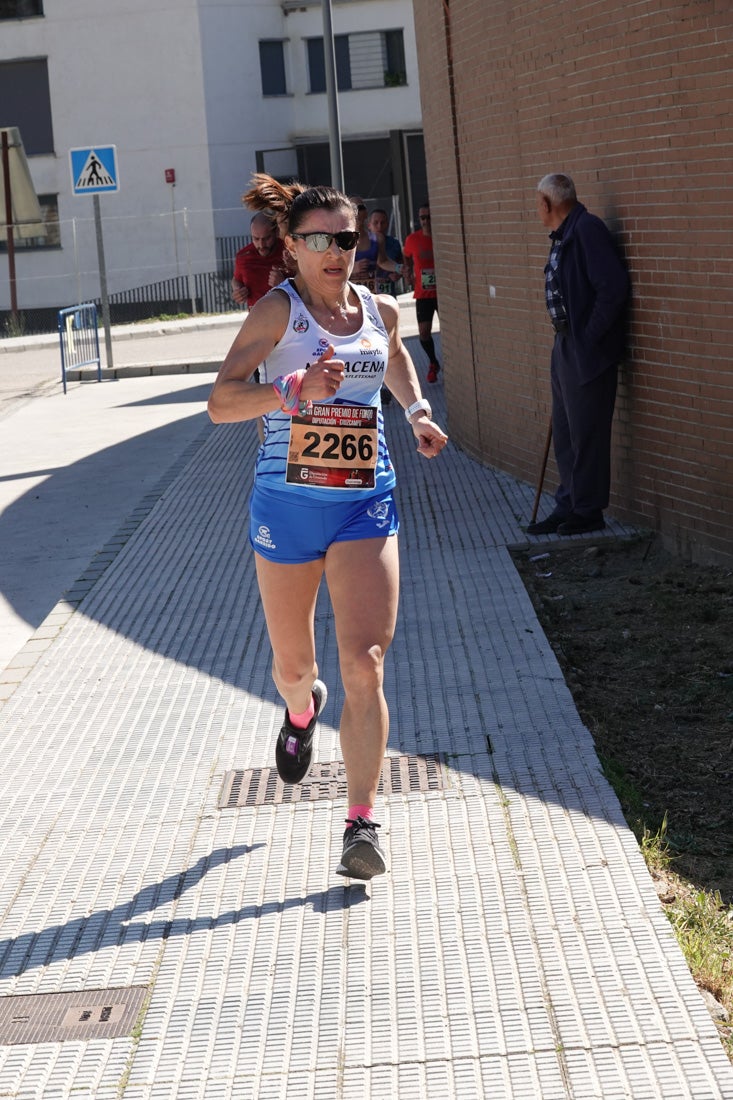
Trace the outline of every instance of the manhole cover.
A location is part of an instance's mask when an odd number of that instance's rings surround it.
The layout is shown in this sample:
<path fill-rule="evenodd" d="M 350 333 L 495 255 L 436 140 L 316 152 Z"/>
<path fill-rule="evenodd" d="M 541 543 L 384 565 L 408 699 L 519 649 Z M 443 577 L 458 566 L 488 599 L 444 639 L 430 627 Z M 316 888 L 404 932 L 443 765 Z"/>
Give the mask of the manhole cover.
<path fill-rule="evenodd" d="M 0 1045 L 31 1044 L 118 1037 L 131 1033 L 141 1009 L 147 992 L 146 986 L 102 989 L 64 993 L 0 997 Z"/>
<path fill-rule="evenodd" d="M 305 779 L 300 784 L 284 785 L 275 768 L 234 769 L 226 773 L 218 804 L 218 809 L 227 809 L 302 801 L 331 800 L 347 796 L 346 768 L 340 760 L 326 763 L 314 763 Z M 444 765 L 440 754 L 392 756 L 385 758 L 379 790 L 384 797 L 416 791 L 442 790 L 447 786 Z"/>

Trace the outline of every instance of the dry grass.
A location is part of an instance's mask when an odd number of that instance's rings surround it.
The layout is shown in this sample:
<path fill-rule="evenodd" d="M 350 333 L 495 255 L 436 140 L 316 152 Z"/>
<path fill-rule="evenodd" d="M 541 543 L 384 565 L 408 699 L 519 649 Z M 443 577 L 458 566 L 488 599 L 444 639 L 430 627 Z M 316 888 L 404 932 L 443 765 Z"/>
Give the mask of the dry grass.
<path fill-rule="evenodd" d="M 733 1020 L 733 706 L 733 570 L 685 564 L 665 554 L 651 539 L 639 541 L 553 544 L 545 553 L 539 548 L 515 554 L 515 561 L 547 636 L 555 650 L 581 716 L 592 733 L 606 775 L 616 791 L 629 824 L 637 836 L 659 894 L 698 986 L 712 994 Z M 733 1027 L 719 1022 L 720 1035 L 733 1061 Z"/>

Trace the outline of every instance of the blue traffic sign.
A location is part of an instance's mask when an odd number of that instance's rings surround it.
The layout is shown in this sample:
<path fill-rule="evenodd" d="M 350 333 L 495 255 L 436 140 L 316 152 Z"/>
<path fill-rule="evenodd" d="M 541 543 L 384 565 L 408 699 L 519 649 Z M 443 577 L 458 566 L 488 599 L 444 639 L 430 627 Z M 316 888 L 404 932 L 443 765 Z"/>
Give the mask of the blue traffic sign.
<path fill-rule="evenodd" d="M 73 194 L 78 195 L 94 194 L 119 191 L 119 179 L 117 167 L 116 149 L 115 145 L 70 149 L 70 162 Z"/>

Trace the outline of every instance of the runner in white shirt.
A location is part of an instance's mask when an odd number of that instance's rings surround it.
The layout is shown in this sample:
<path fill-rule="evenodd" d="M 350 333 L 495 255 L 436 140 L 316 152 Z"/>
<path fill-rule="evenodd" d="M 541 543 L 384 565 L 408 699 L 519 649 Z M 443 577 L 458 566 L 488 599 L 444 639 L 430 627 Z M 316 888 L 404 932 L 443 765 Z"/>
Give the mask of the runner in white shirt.
<path fill-rule="evenodd" d="M 347 197 L 331 188 L 284 185 L 259 174 L 255 186 L 265 189 L 275 217 L 287 219 L 286 248 L 296 257 L 297 275 L 261 299 L 250 311 L 223 364 L 209 398 L 209 414 L 215 423 L 265 418 L 265 438 L 258 455 L 250 511 L 250 541 L 254 549 L 258 581 L 273 652 L 273 679 L 287 707 L 276 749 L 276 763 L 283 781 L 300 783 L 310 767 L 313 735 L 328 692 L 319 679 L 314 640 L 314 617 L 317 592 L 324 572 L 332 604 L 345 700 L 340 722 L 340 739 L 347 777 L 349 807 L 338 874 L 366 880 L 386 869 L 373 808 L 387 744 L 389 717 L 383 690 L 384 657 L 394 635 L 398 597 L 398 520 L 392 495 L 395 477 L 386 445 L 379 391 L 383 381 L 405 410 L 421 455 L 434 458 L 448 442 L 445 433 L 432 421 L 429 403 L 421 398 L 418 376 L 398 333 L 399 307 L 391 296 L 375 296 L 349 282 L 357 240 L 355 208 Z M 260 365 L 260 386 L 248 384 Z"/>

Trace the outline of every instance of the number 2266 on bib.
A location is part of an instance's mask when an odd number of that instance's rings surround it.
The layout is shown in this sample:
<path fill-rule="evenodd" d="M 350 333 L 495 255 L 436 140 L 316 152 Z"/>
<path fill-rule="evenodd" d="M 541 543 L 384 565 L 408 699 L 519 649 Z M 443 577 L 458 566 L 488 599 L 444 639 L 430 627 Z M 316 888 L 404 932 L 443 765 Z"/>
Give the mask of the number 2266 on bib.
<path fill-rule="evenodd" d="M 378 446 L 377 409 L 373 406 L 314 404 L 310 412 L 293 416 L 291 422 L 286 479 L 288 483 L 332 489 L 349 488 L 374 489 Z"/>

